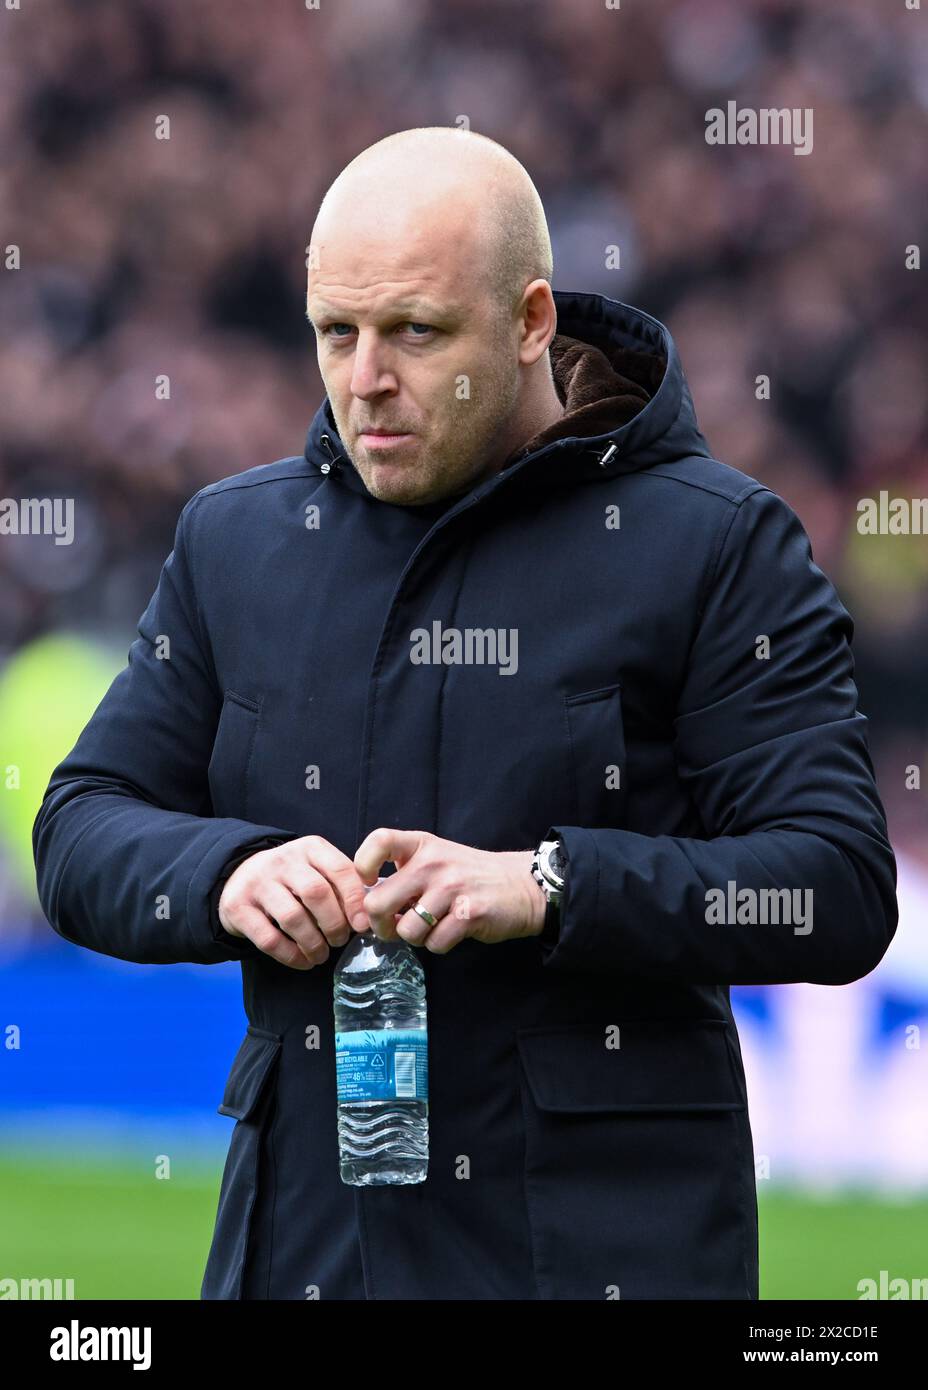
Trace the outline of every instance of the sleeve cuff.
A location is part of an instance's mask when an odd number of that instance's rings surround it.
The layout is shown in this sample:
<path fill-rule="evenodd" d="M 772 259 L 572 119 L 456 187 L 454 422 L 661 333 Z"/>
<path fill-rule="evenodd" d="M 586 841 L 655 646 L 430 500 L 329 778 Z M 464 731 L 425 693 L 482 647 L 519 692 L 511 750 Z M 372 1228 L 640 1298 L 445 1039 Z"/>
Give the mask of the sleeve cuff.
<path fill-rule="evenodd" d="M 541 938 L 543 949 L 543 964 L 553 968 L 590 969 L 589 947 L 584 940 L 597 920 L 599 877 L 599 859 L 594 836 L 585 828 L 573 826 L 550 826 L 543 838 L 562 840 L 567 866 L 565 876 L 565 887 L 558 915 L 557 929 L 550 932 L 547 914 Z"/>

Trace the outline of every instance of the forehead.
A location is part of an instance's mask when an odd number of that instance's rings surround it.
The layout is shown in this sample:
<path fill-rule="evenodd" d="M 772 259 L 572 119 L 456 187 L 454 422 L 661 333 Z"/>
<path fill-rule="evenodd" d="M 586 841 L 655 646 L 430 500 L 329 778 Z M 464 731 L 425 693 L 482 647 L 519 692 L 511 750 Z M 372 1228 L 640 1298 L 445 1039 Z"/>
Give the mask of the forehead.
<path fill-rule="evenodd" d="M 328 221 L 325 226 L 314 231 L 307 286 L 307 305 L 315 315 L 337 308 L 378 312 L 397 308 L 419 312 L 429 308 L 464 309 L 484 295 L 483 257 L 480 237 L 472 222 L 462 225 L 462 208 L 443 206 L 429 209 L 427 217 L 389 216 L 373 221 L 368 217 L 351 217 Z"/>

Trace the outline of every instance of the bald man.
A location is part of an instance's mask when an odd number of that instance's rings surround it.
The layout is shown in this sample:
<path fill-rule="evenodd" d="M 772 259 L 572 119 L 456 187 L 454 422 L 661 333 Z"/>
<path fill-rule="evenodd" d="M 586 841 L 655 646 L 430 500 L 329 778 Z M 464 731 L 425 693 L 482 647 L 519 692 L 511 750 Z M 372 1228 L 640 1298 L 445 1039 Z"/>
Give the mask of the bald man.
<path fill-rule="evenodd" d="M 351 162 L 325 194 L 311 235 L 306 303 L 325 391 L 302 453 L 206 486 L 182 510 L 173 547 L 122 672 L 50 783 L 33 831 L 40 896 L 53 927 L 72 942 L 133 961 L 240 961 L 248 1023 L 218 1110 L 235 1119 L 201 1296 L 205 1299 L 757 1299 L 757 1197 L 745 1078 L 728 989 L 733 983 L 851 982 L 878 964 L 896 928 L 895 867 L 853 680 L 852 625 L 789 506 L 762 484 L 710 456 L 669 330 L 645 312 L 597 294 L 552 291 L 551 246 L 540 199 L 524 168 L 502 146 L 470 132 L 423 128 L 387 137 Z M 388 1029 L 333 1030 L 333 968 L 355 934 L 409 944 L 425 978 L 428 1032 L 403 1015 Z M 361 1139 L 338 1138 L 337 1105 Z"/>

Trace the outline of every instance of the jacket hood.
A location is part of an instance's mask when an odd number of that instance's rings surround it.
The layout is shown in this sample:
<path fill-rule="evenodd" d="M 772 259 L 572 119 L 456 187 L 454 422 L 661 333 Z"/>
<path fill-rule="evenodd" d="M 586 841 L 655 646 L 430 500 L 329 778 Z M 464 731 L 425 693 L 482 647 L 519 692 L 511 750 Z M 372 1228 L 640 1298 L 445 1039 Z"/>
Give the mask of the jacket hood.
<path fill-rule="evenodd" d="M 535 461 L 552 458 L 559 472 L 568 467 L 577 481 L 637 471 L 692 455 L 712 456 L 705 439 L 699 430 L 691 396 L 672 336 L 665 325 L 642 310 L 599 294 L 553 290 L 559 328 L 549 347 L 555 386 L 566 413 L 519 448 L 489 482 L 526 467 L 534 472 Z M 313 469 L 367 495 L 366 487 L 343 448 L 326 395 L 309 428 L 304 455 Z"/>

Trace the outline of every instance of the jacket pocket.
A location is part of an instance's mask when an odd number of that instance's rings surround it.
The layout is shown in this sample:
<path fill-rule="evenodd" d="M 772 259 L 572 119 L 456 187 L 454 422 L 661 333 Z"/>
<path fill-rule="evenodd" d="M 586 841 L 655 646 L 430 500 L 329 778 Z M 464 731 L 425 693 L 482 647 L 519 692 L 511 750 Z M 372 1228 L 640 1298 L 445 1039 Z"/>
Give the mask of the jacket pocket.
<path fill-rule="evenodd" d="M 736 1070 L 725 1021 L 713 1019 L 617 1020 L 619 1047 L 606 1047 L 606 1027 L 587 1024 L 517 1030 L 525 1137 L 524 1182 L 538 1296 L 543 1299 L 678 1298 L 757 1298 L 757 1221 L 752 1144 L 742 1078 Z"/>
<path fill-rule="evenodd" d="M 564 715 L 576 825 L 589 828 L 623 828 L 626 818 L 627 789 L 625 736 L 622 712 L 621 682 L 593 690 L 564 695 Z"/>
<path fill-rule="evenodd" d="M 216 816 L 249 819 L 252 763 L 260 715 L 259 702 L 227 690 L 224 697 L 208 769 L 208 777 L 213 811 Z"/>
<path fill-rule="evenodd" d="M 282 1045 L 282 1036 L 249 1024 L 245 1036 L 232 1064 L 218 1112 L 236 1119 L 224 1168 L 214 1231 L 201 1291 L 201 1299 L 240 1299 L 251 1232 L 252 1217 L 259 1185 L 275 1181 L 275 1174 L 261 1160 L 276 1103 L 276 1068 Z"/>

